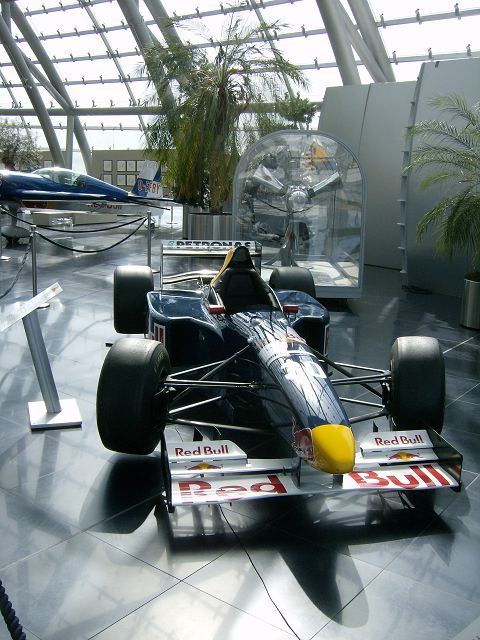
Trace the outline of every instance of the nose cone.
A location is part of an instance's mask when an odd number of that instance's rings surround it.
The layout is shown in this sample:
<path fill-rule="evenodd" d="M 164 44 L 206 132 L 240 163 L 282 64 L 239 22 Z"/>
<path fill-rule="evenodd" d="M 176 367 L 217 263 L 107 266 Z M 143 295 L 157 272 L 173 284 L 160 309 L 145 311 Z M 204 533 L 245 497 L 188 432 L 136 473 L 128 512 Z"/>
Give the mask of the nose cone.
<path fill-rule="evenodd" d="M 351 428 L 344 425 L 330 424 L 315 426 L 312 430 L 313 458 L 312 466 L 327 473 L 336 474 L 341 474 L 348 473 L 353 470 L 355 459 L 355 445 L 354 438 Z"/>

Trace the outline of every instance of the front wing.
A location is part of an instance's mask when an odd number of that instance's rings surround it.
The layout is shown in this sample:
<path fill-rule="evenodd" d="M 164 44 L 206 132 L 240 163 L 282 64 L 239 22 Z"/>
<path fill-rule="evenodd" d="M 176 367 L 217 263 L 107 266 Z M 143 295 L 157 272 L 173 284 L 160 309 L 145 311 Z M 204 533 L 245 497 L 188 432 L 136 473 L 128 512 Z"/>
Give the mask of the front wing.
<path fill-rule="evenodd" d="M 214 504 L 248 499 L 339 492 L 350 490 L 402 491 L 450 488 L 459 490 L 461 483 L 462 456 L 437 433 L 429 429 L 397 432 L 376 432 L 360 444 L 356 457 L 355 467 L 351 473 L 336 476 L 319 472 L 297 457 L 276 459 L 249 459 L 244 451 L 230 440 L 178 442 L 167 442 L 166 447 L 168 466 L 169 486 L 167 490 L 167 500 L 169 507 L 210 503 Z"/>

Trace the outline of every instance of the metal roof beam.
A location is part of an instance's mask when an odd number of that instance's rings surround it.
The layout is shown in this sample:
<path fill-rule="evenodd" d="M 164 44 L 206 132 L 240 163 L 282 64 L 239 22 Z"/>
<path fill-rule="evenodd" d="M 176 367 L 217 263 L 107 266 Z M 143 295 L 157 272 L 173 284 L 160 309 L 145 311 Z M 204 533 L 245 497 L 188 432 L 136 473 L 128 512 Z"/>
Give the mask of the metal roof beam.
<path fill-rule="evenodd" d="M 143 105 L 134 107 L 88 107 L 75 109 L 75 114 L 79 116 L 105 116 L 105 117 L 122 115 L 129 116 L 142 114 L 147 115 L 151 115 L 158 114 L 159 110 L 156 106 L 151 107 Z M 0 116 L 12 115 L 16 115 L 20 113 L 24 116 L 37 116 L 35 109 L 31 108 L 11 109 L 0 108 Z M 267 112 L 275 107 L 274 103 L 261 102 L 248 105 L 246 112 Z M 53 116 L 65 116 L 64 110 L 56 108 L 49 108 L 48 113 Z M 321 101 L 311 101 L 317 105 L 321 105 Z"/>
<path fill-rule="evenodd" d="M 107 57 L 112 59 L 119 73 L 120 81 L 124 84 L 132 104 L 135 102 L 135 98 L 129 82 L 130 78 L 124 74 L 123 68 L 117 58 L 119 57 L 112 49 L 108 39 L 103 32 L 100 31 L 98 23 L 95 16 L 89 7 L 85 7 L 86 10 L 94 26 L 102 39 L 103 42 L 106 47 Z M 142 117 L 140 115 L 139 120 L 141 129 L 145 130 L 146 126 Z"/>
<path fill-rule="evenodd" d="M 379 66 L 386 81 L 395 82 L 395 76 L 377 26 L 367 0 L 348 0 L 350 7 L 359 30 L 364 42 L 375 61 Z"/>
<path fill-rule="evenodd" d="M 337 0 L 330 0 L 326 2 L 322 0 L 316 0 L 318 8 L 324 22 L 340 74 L 344 85 L 361 84 L 361 81 L 348 36 L 342 16 L 342 9 Z"/>
<path fill-rule="evenodd" d="M 172 22 L 172 18 L 168 14 L 160 0 L 143 0 L 146 6 L 150 12 L 155 23 L 160 30 L 167 44 L 182 44 L 182 41 Z"/>
<path fill-rule="evenodd" d="M 27 19 L 17 5 L 13 2 L 12 11 L 12 17 L 18 28 L 24 36 L 28 44 L 36 56 L 39 63 L 45 71 L 47 78 L 45 78 L 31 61 L 27 59 L 27 64 L 32 74 L 36 77 L 39 82 L 65 110 L 67 114 L 71 112 L 74 116 L 73 127 L 87 172 L 91 172 L 92 168 L 91 151 L 84 131 L 80 123 L 73 113 L 73 105 L 69 95 L 58 73 Z"/>
<path fill-rule="evenodd" d="M 118 4 L 124 15 L 131 29 L 133 35 L 142 53 L 151 46 L 157 43 L 156 39 L 152 34 L 146 25 L 139 11 L 137 4 L 132 0 L 117 0 Z M 170 91 L 165 91 L 165 99 L 169 102 L 173 104 L 174 100 L 173 93 Z"/>
<path fill-rule="evenodd" d="M 0 15 L 0 38 L 6 51 L 10 58 L 21 80 L 42 127 L 54 163 L 64 167 L 64 158 L 58 140 L 56 136 L 49 116 L 39 91 L 31 75 L 22 53 L 15 41 L 4 19 Z"/>
<path fill-rule="evenodd" d="M 342 7 L 338 7 L 344 21 L 345 29 L 349 36 L 350 42 L 353 47 L 356 51 L 361 61 L 365 66 L 370 75 L 375 82 L 386 82 L 386 77 L 381 68 L 378 64 L 375 58 L 352 23 L 348 15 Z"/>

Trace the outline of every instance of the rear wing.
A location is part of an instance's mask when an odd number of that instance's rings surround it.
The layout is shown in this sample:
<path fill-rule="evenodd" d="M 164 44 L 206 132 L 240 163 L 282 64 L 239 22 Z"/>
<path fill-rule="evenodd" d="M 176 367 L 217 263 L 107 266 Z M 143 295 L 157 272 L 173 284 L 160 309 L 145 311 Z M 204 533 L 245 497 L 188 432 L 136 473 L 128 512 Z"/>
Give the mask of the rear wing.
<path fill-rule="evenodd" d="M 164 255 L 185 256 L 197 257 L 201 256 L 210 257 L 225 257 L 230 249 L 239 246 L 247 247 L 252 257 L 261 257 L 261 252 L 262 248 L 260 243 L 255 241 L 223 240 L 167 240 L 162 242 L 162 251 Z"/>
<path fill-rule="evenodd" d="M 164 284 L 171 284 L 175 282 L 181 282 L 199 275 L 211 278 L 217 273 L 230 249 L 240 246 L 247 247 L 256 267 L 260 272 L 261 266 L 262 246 L 259 242 L 247 240 L 243 241 L 235 240 L 164 240 L 160 246 L 160 286 L 161 290 Z M 166 275 L 165 266 L 165 260 L 167 256 L 184 258 L 182 265 L 186 269 L 171 275 Z M 204 263 L 208 260 L 206 267 L 198 267 L 198 263 Z M 191 261 L 196 263 L 192 268 Z"/>

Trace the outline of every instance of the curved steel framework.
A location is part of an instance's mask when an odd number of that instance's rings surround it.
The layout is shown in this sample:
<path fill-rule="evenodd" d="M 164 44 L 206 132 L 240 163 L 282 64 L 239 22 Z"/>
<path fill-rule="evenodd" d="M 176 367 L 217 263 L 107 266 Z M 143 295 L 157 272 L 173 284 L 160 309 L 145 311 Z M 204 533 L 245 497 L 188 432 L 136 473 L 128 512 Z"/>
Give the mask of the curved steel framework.
<path fill-rule="evenodd" d="M 214 20 L 233 11 L 265 23 L 270 21 L 270 11 L 281 12 L 283 5 L 295 5 L 299 12 L 304 11 L 309 28 L 302 24 L 300 30 L 264 31 L 264 38 L 279 47 L 295 39 L 302 47 L 328 40 L 333 55 L 330 60 L 323 50 L 309 49 L 310 62 L 297 63 L 306 73 L 313 74 L 337 67 L 342 84 L 358 84 L 362 82 L 362 70 L 368 74 L 367 82 L 394 82 L 394 66 L 406 62 L 477 55 L 469 42 L 464 51 L 434 56 L 431 48 L 416 56 L 398 56 L 395 50 L 388 56 L 381 36 L 391 27 L 480 16 L 480 9 L 460 9 L 459 3 L 454 4 L 449 12 L 422 15 L 418 9 L 413 16 L 388 20 L 382 13 L 377 21 L 367 0 L 246 0 L 234 7 L 220 2 L 216 8 L 201 11 L 200 7 L 183 15 L 171 14 L 160 0 L 50 0 L 47 4 L 37 0 L 29 0 L 30 8 L 13 0 L 1 0 L 0 36 L 4 52 L 0 58 L 0 117 L 21 117 L 24 127 L 41 128 L 55 164 L 72 167 L 72 154 L 76 143 L 88 173 L 91 168 L 91 145 L 95 143 L 94 131 L 115 130 L 145 132 L 150 109 L 145 106 L 146 78 L 141 75 L 142 51 L 156 41 L 177 42 L 182 39 L 174 24 L 182 24 L 191 19 Z M 51 55 L 58 43 L 71 43 L 79 37 L 86 47 L 76 47 L 77 53 Z M 118 121 L 107 126 L 97 118 L 128 117 L 129 123 L 125 125 Z M 103 97 L 110 95 L 109 104 L 97 104 L 101 88 Z M 206 39 L 197 46 L 212 47 L 215 43 Z M 97 42 L 93 55 L 88 49 L 94 38 Z M 50 27 L 46 34 L 36 25 L 41 23 Z M 286 82 L 286 90 L 293 96 L 293 89 Z M 134 72 L 127 72 L 132 64 L 137 66 Z M 63 146 L 59 140 L 59 133 L 65 137 Z M 68 66 L 68 76 L 62 76 Z M 33 117 L 39 124 L 27 120 Z"/>

